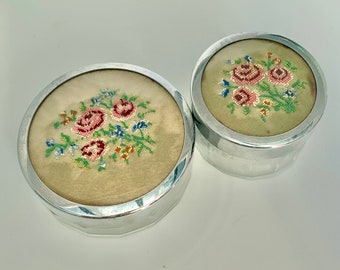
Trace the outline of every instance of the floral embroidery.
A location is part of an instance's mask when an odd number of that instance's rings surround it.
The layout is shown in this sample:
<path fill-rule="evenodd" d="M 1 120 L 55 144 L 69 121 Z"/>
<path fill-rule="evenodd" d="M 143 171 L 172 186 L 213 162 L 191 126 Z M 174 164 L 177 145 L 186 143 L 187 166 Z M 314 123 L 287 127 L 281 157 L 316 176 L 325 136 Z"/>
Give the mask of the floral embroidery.
<path fill-rule="evenodd" d="M 122 99 L 121 99 L 113 105 L 112 112 L 113 118 L 118 121 L 121 120 L 126 120 L 134 116 L 136 112 L 137 108 L 135 104 L 133 102 L 129 101 L 125 101 Z"/>
<path fill-rule="evenodd" d="M 66 125 L 70 122 L 74 122 L 76 120 L 76 116 L 78 112 L 74 110 L 70 110 L 70 112 L 68 113 L 65 111 L 61 112 L 59 115 L 62 120 L 54 123 L 54 127 L 57 128 L 61 125 Z"/>
<path fill-rule="evenodd" d="M 73 156 L 76 164 L 79 168 L 88 168 L 97 167 L 98 171 L 103 171 L 119 160 L 123 160 L 127 165 L 132 155 L 141 156 L 143 152 L 153 153 L 152 146 L 156 143 L 147 132 L 152 125 L 149 121 L 145 119 L 150 113 L 155 113 L 155 109 L 149 109 L 150 102 L 141 100 L 136 96 L 129 96 L 126 94 L 119 95 L 117 90 L 100 89 L 98 96 L 90 98 L 89 103 L 80 102 L 80 113 L 76 110 L 65 111 L 58 115 L 63 119 L 54 122 L 53 126 L 55 130 L 63 128 L 63 132 L 60 133 L 60 142 L 57 142 L 56 138 L 48 138 L 45 142 L 47 148 L 45 154 L 46 158 L 50 157 L 53 152 L 57 159 L 67 155 Z M 64 127 L 71 123 L 73 123 L 70 134 L 66 134 Z"/>
<path fill-rule="evenodd" d="M 137 130 L 145 129 L 148 128 L 149 124 L 150 123 L 148 123 L 144 120 L 142 120 L 137 122 L 133 125 L 132 130 L 134 133 Z"/>
<path fill-rule="evenodd" d="M 91 140 L 91 141 L 85 144 L 81 149 L 81 155 L 90 161 L 94 161 L 100 158 L 104 153 L 106 149 L 106 145 L 104 141 L 102 140 Z"/>
<path fill-rule="evenodd" d="M 291 74 L 290 73 L 286 68 L 279 66 L 278 66 L 269 70 L 267 74 L 268 78 L 269 81 L 274 84 L 287 84 L 292 78 Z"/>
<path fill-rule="evenodd" d="M 263 69 L 261 65 L 255 65 L 249 62 L 249 63 L 242 64 L 238 65 L 232 69 L 231 74 L 231 79 L 236 83 L 240 85 L 255 84 L 261 80 L 264 76 Z"/>
<path fill-rule="evenodd" d="M 235 103 L 241 106 L 255 106 L 259 101 L 258 97 L 258 93 L 254 91 L 251 91 L 249 88 L 245 87 L 239 87 L 234 91 L 233 96 L 232 98 Z"/>
<path fill-rule="evenodd" d="M 115 137 L 119 139 L 123 139 L 125 135 L 125 131 L 120 125 L 116 125 L 114 131 L 111 131 L 110 134 L 111 137 Z"/>
<path fill-rule="evenodd" d="M 93 133 L 96 130 L 103 126 L 105 119 L 105 113 L 102 109 L 94 108 L 88 108 L 76 121 L 75 125 L 73 126 L 72 131 L 73 131 L 82 136 L 86 137 Z"/>
<path fill-rule="evenodd" d="M 298 69 L 289 61 L 282 61 L 282 58 L 274 57 L 274 53 L 267 52 L 263 59 L 254 59 L 249 55 L 233 60 L 229 59 L 225 62 L 231 68 L 223 70 L 223 74 L 229 77 L 223 78 L 220 84 L 223 88 L 220 95 L 230 101 L 227 106 L 232 114 L 237 110 L 241 110 L 246 116 L 253 110 L 257 112 L 261 120 L 265 122 L 272 112 L 276 112 L 282 110 L 287 113 L 292 113 L 296 111 L 296 105 L 298 101 L 299 90 L 306 88 L 307 82 L 302 82 L 298 80 L 294 81 L 293 73 Z M 231 97 L 228 96 L 232 88 L 234 89 Z"/>
<path fill-rule="evenodd" d="M 288 98 L 290 98 L 295 99 L 296 91 L 297 93 L 296 89 L 287 89 L 283 92 L 282 93 L 283 97 Z"/>

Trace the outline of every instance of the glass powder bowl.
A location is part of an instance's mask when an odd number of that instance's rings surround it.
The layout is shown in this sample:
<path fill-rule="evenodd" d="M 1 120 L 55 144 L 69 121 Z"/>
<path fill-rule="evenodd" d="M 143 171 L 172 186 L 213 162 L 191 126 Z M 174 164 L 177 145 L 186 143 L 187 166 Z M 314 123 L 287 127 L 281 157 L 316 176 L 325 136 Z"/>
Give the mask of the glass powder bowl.
<path fill-rule="evenodd" d="M 199 59 L 193 73 L 191 91 L 194 115 L 197 131 L 197 147 L 204 158 L 210 163 L 225 173 L 247 178 L 261 177 L 275 173 L 292 163 L 322 115 L 326 102 L 326 84 L 322 71 L 313 57 L 303 47 L 284 37 L 270 34 L 256 33 L 246 33 L 233 35 L 220 40 L 207 49 Z"/>
<path fill-rule="evenodd" d="M 108 63 L 88 66 L 69 73 L 59 78 L 46 87 L 35 99 L 26 113 L 19 131 L 18 148 L 19 158 L 24 175 L 32 188 L 41 198 L 52 212 L 64 223 L 89 234 L 104 235 L 124 234 L 152 224 L 165 215 L 180 199 L 190 178 L 192 154 L 194 142 L 194 129 L 190 110 L 180 93 L 165 79 L 146 69 L 128 64 Z"/>

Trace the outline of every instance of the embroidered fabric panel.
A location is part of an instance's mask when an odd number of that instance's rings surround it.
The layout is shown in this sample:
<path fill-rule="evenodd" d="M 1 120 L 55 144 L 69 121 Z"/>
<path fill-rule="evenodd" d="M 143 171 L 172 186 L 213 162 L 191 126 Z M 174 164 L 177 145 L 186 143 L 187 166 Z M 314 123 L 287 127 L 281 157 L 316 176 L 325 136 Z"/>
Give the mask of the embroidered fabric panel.
<path fill-rule="evenodd" d="M 173 169 L 181 153 L 184 140 L 184 125 L 181 113 L 172 96 L 158 83 L 142 75 L 133 72 L 121 70 L 101 70 L 83 74 L 66 82 L 53 91 L 37 109 L 30 128 L 28 145 L 30 158 L 33 166 L 42 181 L 51 189 L 62 197 L 75 202 L 90 205 L 109 205 L 121 203 L 140 197 L 154 188 L 162 182 Z"/>
<path fill-rule="evenodd" d="M 79 112 L 73 109 L 59 113 L 59 117 L 53 125 L 54 129 L 58 131 L 61 126 L 72 126 L 67 134 L 61 132 L 58 140 L 53 137 L 47 139 L 46 144 L 47 148 L 45 153 L 46 159 L 52 155 L 58 159 L 69 153 L 74 156 L 74 160 L 78 167 L 90 169 L 96 167 L 99 172 L 106 170 L 107 162 L 117 162 L 117 160 L 122 160 L 129 165 L 129 157 L 134 154 L 140 157 L 144 151 L 153 154 L 152 146 L 157 143 L 148 135 L 148 130 L 153 124 L 145 118 L 151 113 L 157 113 L 154 109 L 150 108 L 150 101 L 144 101 L 136 96 L 130 96 L 125 93 L 121 94 L 119 90 L 100 89 L 99 93 L 95 97 L 91 97 L 87 105 L 84 101 L 79 102 Z"/>
<path fill-rule="evenodd" d="M 283 133 L 295 127 L 305 119 L 313 108 L 316 95 L 315 80 L 311 70 L 303 58 L 289 48 L 272 41 L 255 39 L 236 42 L 227 46 L 214 55 L 205 68 L 202 79 L 202 94 L 209 111 L 224 125 L 240 133 L 253 136 L 270 136 Z"/>

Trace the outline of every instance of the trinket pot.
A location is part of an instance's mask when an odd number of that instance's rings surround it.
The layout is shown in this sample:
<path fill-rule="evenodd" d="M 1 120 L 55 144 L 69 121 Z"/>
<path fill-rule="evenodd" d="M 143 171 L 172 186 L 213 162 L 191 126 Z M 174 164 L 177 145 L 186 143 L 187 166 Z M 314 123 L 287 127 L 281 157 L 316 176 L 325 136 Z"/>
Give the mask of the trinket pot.
<path fill-rule="evenodd" d="M 69 73 L 59 78 L 46 87 L 33 102 L 26 113 L 19 131 L 18 148 L 19 158 L 23 172 L 32 189 L 38 194 L 48 207 L 62 222 L 89 234 L 104 235 L 111 235 L 127 233 L 145 227 L 157 221 L 169 211 L 180 199 L 190 178 L 192 154 L 194 142 L 194 129 L 190 110 L 180 93 L 165 79 L 151 71 L 134 65 L 113 63 L 88 66 Z"/>
<path fill-rule="evenodd" d="M 226 173 L 247 178 L 260 177 L 275 173 L 288 165 L 294 160 L 320 118 L 324 110 L 326 102 L 326 84 L 322 71 L 313 57 L 303 47 L 284 37 L 275 35 L 258 33 L 235 34 L 220 40 L 207 49 L 200 58 L 193 72 L 191 91 L 194 117 L 197 129 L 197 147 L 204 158 L 218 169 Z"/>

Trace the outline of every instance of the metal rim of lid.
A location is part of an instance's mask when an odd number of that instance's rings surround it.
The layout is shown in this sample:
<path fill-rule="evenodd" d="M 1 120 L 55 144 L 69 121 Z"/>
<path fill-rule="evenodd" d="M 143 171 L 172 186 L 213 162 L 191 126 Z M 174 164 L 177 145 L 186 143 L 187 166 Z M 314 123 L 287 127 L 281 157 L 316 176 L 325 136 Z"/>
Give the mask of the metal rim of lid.
<path fill-rule="evenodd" d="M 155 203 L 168 193 L 180 180 L 188 165 L 190 164 L 193 152 L 194 142 L 194 133 L 193 122 L 190 110 L 186 102 L 177 89 L 161 76 L 147 69 L 135 65 L 123 63 L 104 63 L 90 65 L 76 69 L 61 76 L 52 82 L 41 91 L 31 103 L 24 116 L 19 130 L 17 146 L 19 162 L 23 173 L 27 181 L 33 190 L 51 207 L 68 214 L 75 216 L 91 218 L 110 218 L 128 215 L 141 210 Z M 70 201 L 58 195 L 48 188 L 39 178 L 35 172 L 31 163 L 28 153 L 28 137 L 30 125 L 36 110 L 46 97 L 59 86 L 69 80 L 82 74 L 94 71 L 105 70 L 114 69 L 130 71 L 143 75 L 155 81 L 170 93 L 178 106 L 183 118 L 185 136 L 182 151 L 178 160 L 174 168 L 162 182 L 152 190 L 142 196 L 131 201 L 115 205 L 103 206 L 94 206 L 84 205 Z"/>
<path fill-rule="evenodd" d="M 310 53 L 297 43 L 285 37 L 278 35 L 259 32 L 254 33 L 241 33 L 228 36 L 219 40 L 206 49 L 200 57 L 194 69 L 191 81 L 191 96 L 193 111 L 197 127 L 208 140 L 220 149 L 224 149 L 224 144 L 231 142 L 238 145 L 260 149 L 268 149 L 281 147 L 299 140 L 311 131 L 319 121 L 324 111 L 326 103 L 326 82 L 322 71 L 318 63 Z M 211 58 L 221 49 L 235 42 L 249 39 L 262 39 L 277 42 L 282 44 L 294 51 L 304 59 L 311 69 L 315 78 L 317 90 L 316 100 L 312 110 L 305 120 L 296 127 L 284 133 L 276 135 L 260 137 L 245 135 L 234 131 L 224 125 L 214 118 L 206 106 L 201 93 L 201 79 L 206 66 Z"/>

